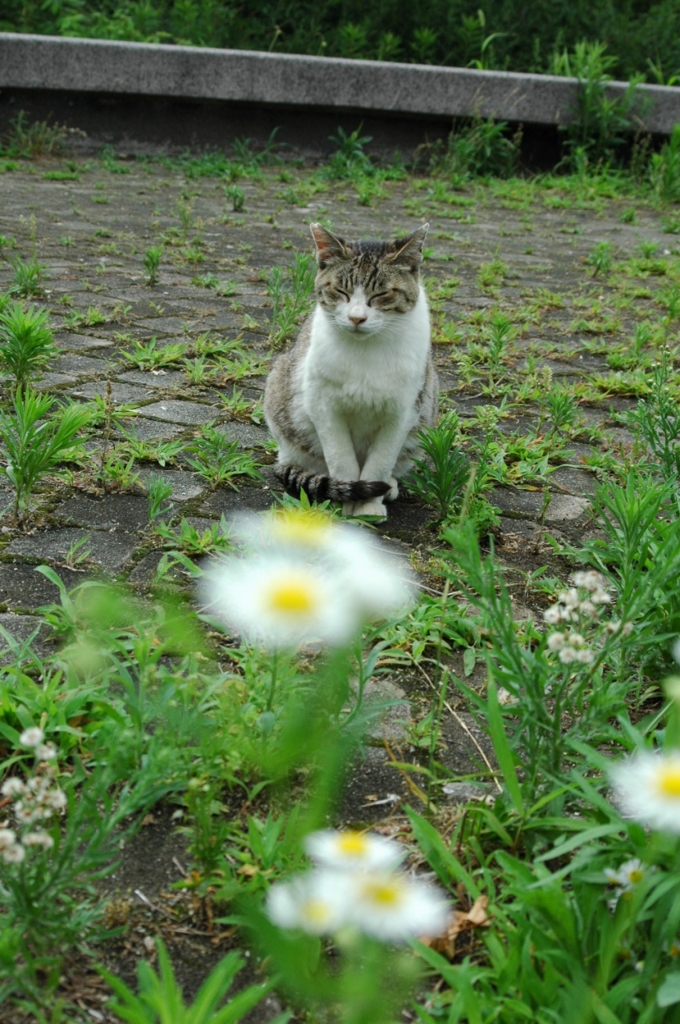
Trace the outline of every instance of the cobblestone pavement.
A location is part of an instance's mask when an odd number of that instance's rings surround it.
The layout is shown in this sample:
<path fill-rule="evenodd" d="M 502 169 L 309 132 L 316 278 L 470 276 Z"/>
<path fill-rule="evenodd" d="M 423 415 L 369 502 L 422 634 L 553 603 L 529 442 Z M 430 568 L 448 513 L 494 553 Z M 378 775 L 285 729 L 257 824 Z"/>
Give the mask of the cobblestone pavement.
<path fill-rule="evenodd" d="M 49 309 L 58 352 L 37 386 L 59 400 L 99 401 L 102 417 L 87 442 L 89 460 L 71 468 L 70 479 L 42 481 L 26 523 L 18 526 L 11 515 L 12 489 L 1 483 L 0 626 L 24 640 L 39 622 L 36 609 L 59 598 L 56 586 L 35 568 L 51 565 L 68 588 L 102 572 L 147 594 L 157 585 L 164 552 L 185 545 L 180 536 L 193 526 L 199 534 L 239 509 L 266 510 L 271 504 L 273 451 L 259 409 L 270 352 L 271 305 L 266 283 L 274 268 L 290 268 L 296 253 L 310 253 L 309 222 L 324 218 L 344 237 L 388 237 L 430 221 L 425 277 L 431 300 L 443 402 L 479 431 L 488 405 L 507 441 L 504 475 L 487 497 L 501 512 L 494 542 L 520 617 L 540 612 L 540 600 L 527 585 L 527 574 L 550 561 L 554 572 L 566 574 L 545 537 L 580 543 L 590 530 L 588 511 L 598 465 L 620 461 L 634 443 L 623 417 L 644 391 L 644 370 L 653 356 L 653 339 L 639 342 L 651 354 L 633 365 L 628 357 L 636 330 L 664 317 L 664 290 L 678 280 L 677 242 L 664 215 L 633 197 L 611 197 L 604 186 L 583 185 L 577 192 L 553 183 L 490 183 L 454 189 L 439 180 L 389 180 L 375 187 L 323 182 L 307 167 L 264 167 L 234 185 L 224 178 L 194 176 L 201 162 L 123 160 L 108 155 L 87 162 L 35 161 L 0 174 L 0 295 L 17 284 L 16 258 L 45 265 L 43 293 L 33 299 Z M 264 482 L 236 477 L 238 489 L 213 485 L 192 469 L 185 450 L 209 423 L 259 464 Z M 392 507 L 381 533 L 388 544 L 426 570 L 428 551 L 437 541 L 433 510 L 406 494 Z M 403 781 L 376 746 L 351 779 L 352 799 L 367 820 L 388 812 L 391 794 L 403 792 Z M 177 853 L 162 822 L 148 841 L 154 850 L 152 872 L 138 847 L 129 856 L 125 884 L 152 897 L 176 875 Z M 551 430 L 547 398 L 552 382 L 563 382 L 577 401 L 580 423 L 542 463 L 531 454 Z M 462 706 L 446 727 L 450 767 L 469 770 L 471 738 L 484 742 L 471 718 Z M 150 522 L 146 487 L 153 476 L 169 484 L 168 533 L 161 538 Z M 513 322 L 511 338 L 497 357 L 490 351 L 489 324 L 499 310 Z M 401 743 L 411 710 L 406 703 L 383 725 L 393 743 Z M 157 460 L 130 462 L 129 436 L 155 447 Z M 148 284 L 143 255 L 162 244 L 157 284 Z M 411 681 L 395 674 L 383 695 L 412 697 Z M 163 581 L 189 586 L 177 567 Z M 217 346 L 223 357 L 217 370 L 211 354 Z M 462 654 L 453 654 L 454 667 L 462 671 Z M 615 281 L 606 265 L 619 265 Z M 470 680 L 483 680 L 479 665 Z M 175 441 L 176 452 L 158 446 Z"/>
<path fill-rule="evenodd" d="M 28 526 L 17 527 L 6 510 L 0 559 L 0 624 L 21 639 L 35 627 L 34 610 L 59 596 L 52 582 L 34 570 L 40 563 L 53 566 L 69 589 L 89 574 L 105 573 L 144 592 L 153 588 L 164 550 L 179 545 L 158 536 L 150 523 L 145 487 L 154 476 L 172 488 L 167 521 L 178 535 L 182 519 L 201 532 L 237 509 L 266 509 L 271 503 L 273 451 L 259 409 L 269 357 L 271 308 L 266 282 L 273 268 L 290 268 L 296 253 L 310 253 L 309 222 L 324 218 L 346 237 L 389 237 L 430 221 L 429 250 L 424 272 L 432 306 L 443 406 L 456 409 L 464 424 L 486 404 L 504 410 L 499 425 L 506 436 L 542 439 L 551 421 L 541 398 L 554 380 L 568 384 L 579 403 L 580 424 L 562 453 L 534 473 L 526 471 L 527 448 L 507 451 L 505 479 L 488 496 L 501 513 L 495 544 L 523 614 L 524 573 L 545 561 L 544 533 L 578 542 L 588 530 L 589 498 L 597 484 L 589 462 L 617 457 L 634 440 L 620 420 L 644 386 L 619 354 L 645 319 L 659 314 L 662 290 L 676 274 L 676 240 L 662 214 L 633 197 L 611 198 L 604 187 L 571 191 L 556 184 L 498 182 L 455 190 L 441 181 L 420 179 L 385 182 L 367 193 L 344 182 L 324 182 L 298 166 L 263 167 L 234 187 L 221 178 L 195 176 L 206 165 L 199 160 L 120 160 L 107 153 L 101 160 L 28 162 L 0 177 L 0 294 L 17 283 L 13 259 L 44 265 L 43 292 L 33 299 L 48 308 L 59 353 L 37 385 L 60 400 L 99 401 L 114 413 L 88 440 L 89 463 L 73 469 L 71 483 L 51 479 L 38 488 Z M 238 488 L 213 486 L 190 468 L 185 448 L 208 423 L 259 463 L 265 482 L 236 478 Z M 381 533 L 399 549 L 418 548 L 422 559 L 434 541 L 433 511 L 406 494 L 395 504 Z M 125 474 L 130 455 L 118 447 L 128 435 L 153 445 L 177 440 L 180 454 L 163 465 L 140 459 Z M 514 336 L 495 365 L 488 355 L 488 320 L 499 309 L 514 322 Z M 229 359 L 199 384 L 201 352 L 211 353 L 211 343 L 239 343 Z M 648 249 L 614 286 L 591 260 L 600 247 L 608 260 L 630 260 Z M 157 283 L 150 287 L 143 260 L 148 248 L 163 246 Z M 11 488 L 0 485 L 0 502 L 11 508 Z M 241 411 L 224 401 L 240 391 Z M 117 450 L 119 466 L 102 469 Z"/>

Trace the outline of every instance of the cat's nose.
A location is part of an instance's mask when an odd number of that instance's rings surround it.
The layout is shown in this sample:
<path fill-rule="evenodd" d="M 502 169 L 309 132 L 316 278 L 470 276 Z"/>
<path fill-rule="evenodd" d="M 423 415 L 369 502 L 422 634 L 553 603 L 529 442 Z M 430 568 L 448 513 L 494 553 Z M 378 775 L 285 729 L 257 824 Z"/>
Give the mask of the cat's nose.
<path fill-rule="evenodd" d="M 367 320 L 367 316 L 357 315 L 350 315 L 349 320 L 357 327 L 358 327 Z"/>

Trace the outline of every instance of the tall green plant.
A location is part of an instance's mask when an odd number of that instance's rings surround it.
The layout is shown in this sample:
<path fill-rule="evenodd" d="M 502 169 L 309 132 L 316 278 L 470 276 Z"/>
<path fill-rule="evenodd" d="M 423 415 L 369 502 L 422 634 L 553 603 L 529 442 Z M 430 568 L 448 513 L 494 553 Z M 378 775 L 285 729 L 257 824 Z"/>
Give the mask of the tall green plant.
<path fill-rule="evenodd" d="M 31 388 L 17 389 L 13 399 L 14 416 L 0 410 L 0 442 L 6 462 L 5 471 L 15 490 L 15 515 L 25 514 L 28 509 L 31 496 L 39 480 L 57 467 L 59 463 L 78 458 L 83 454 L 82 442 L 75 437 L 89 422 L 91 415 L 89 410 L 75 403 L 67 405 L 47 416 L 54 403 L 50 395 L 37 395 Z"/>
<path fill-rule="evenodd" d="M 572 170 L 577 170 L 589 163 L 610 162 L 616 158 L 622 144 L 633 129 L 632 115 L 638 100 L 636 89 L 643 76 L 633 78 L 623 98 L 608 96 L 607 85 L 611 80 L 611 71 L 616 64 L 616 58 L 606 52 L 606 44 L 584 40 L 578 42 L 571 53 L 564 51 L 553 55 L 553 73 L 578 78 L 578 89 L 572 122 L 566 127 L 568 156 L 568 162 Z"/>
<path fill-rule="evenodd" d="M 0 313 L 0 366 L 13 376 L 17 387 L 22 389 L 35 376 L 57 352 L 49 324 L 49 315 L 47 310 L 35 307 L 25 310 L 19 302 L 12 302 L 6 311 Z"/>

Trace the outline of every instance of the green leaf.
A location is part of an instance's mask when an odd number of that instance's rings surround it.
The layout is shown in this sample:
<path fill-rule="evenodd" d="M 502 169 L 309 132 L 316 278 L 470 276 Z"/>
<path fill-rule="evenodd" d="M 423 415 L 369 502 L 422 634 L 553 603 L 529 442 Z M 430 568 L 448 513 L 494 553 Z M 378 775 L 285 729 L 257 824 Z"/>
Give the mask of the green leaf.
<path fill-rule="evenodd" d="M 411 809 L 407 809 L 407 814 L 415 837 L 428 861 L 443 884 L 449 887 L 455 882 L 461 882 L 465 887 L 469 895 L 474 899 L 481 895 L 481 891 L 471 875 L 457 858 L 449 850 L 438 831 L 428 822 Z"/>
<path fill-rule="evenodd" d="M 507 789 L 515 808 L 521 816 L 524 811 L 524 807 L 521 789 L 516 771 L 514 757 L 504 727 L 498 696 L 497 688 L 493 677 L 489 673 L 487 695 L 489 733 L 491 737 L 498 762 Z"/>
<path fill-rule="evenodd" d="M 657 1002 L 658 1006 L 663 1007 L 674 1005 L 680 1002 L 680 972 L 676 972 L 666 976 L 657 993 Z"/>

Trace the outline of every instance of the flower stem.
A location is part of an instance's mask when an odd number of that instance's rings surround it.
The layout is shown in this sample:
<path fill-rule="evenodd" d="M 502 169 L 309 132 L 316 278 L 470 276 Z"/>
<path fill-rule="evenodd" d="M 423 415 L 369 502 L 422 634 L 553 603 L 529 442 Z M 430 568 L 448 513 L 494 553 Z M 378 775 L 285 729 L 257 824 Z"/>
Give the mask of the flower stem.
<path fill-rule="evenodd" d="M 266 707 L 266 711 L 271 711 L 277 684 L 279 651 L 275 650 L 271 656 L 271 676 L 269 692 Z"/>

